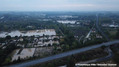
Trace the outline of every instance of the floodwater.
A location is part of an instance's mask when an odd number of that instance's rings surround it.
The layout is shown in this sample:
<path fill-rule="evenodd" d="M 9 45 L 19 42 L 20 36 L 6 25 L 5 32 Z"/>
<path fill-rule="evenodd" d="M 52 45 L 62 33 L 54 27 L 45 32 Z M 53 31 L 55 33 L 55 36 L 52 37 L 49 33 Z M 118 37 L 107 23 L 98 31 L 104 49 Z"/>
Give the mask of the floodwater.
<path fill-rule="evenodd" d="M 13 56 L 12 57 L 12 61 L 16 60 L 20 57 L 22 59 L 29 58 L 27 57 L 32 57 L 35 51 L 35 48 L 24 48 L 21 52 L 20 54 L 16 54 L 18 53 L 20 49 L 15 50 L 15 52 Z"/>
<path fill-rule="evenodd" d="M 60 23 L 66 24 L 70 23 L 71 24 L 75 24 L 76 21 L 72 21 L 64 20 L 66 21 L 58 20 L 60 21 L 56 21 Z"/>
<path fill-rule="evenodd" d="M 4 19 L 4 16 L 0 18 L 0 19 Z"/>
<path fill-rule="evenodd" d="M 54 29 L 45 29 L 41 30 L 37 30 L 23 31 L 19 31 L 19 30 L 8 32 L 2 32 L 0 33 L 0 37 L 4 38 L 5 37 L 8 35 L 12 36 L 11 37 L 19 36 L 23 35 L 21 36 L 34 36 L 32 35 L 37 36 L 38 35 L 39 36 L 43 36 L 43 34 L 46 35 L 56 35 L 56 33 Z"/>

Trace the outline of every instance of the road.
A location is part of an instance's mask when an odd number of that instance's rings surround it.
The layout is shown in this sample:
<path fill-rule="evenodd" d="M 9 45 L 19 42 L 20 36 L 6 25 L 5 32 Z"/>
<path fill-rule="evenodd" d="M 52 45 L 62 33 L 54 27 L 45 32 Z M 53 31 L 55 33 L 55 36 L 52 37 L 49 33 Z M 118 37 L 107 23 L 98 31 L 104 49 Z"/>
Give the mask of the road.
<path fill-rule="evenodd" d="M 108 54 L 109 52 L 108 56 L 101 58 L 100 58 L 95 61 L 103 61 L 108 59 L 112 57 L 113 55 L 113 53 L 109 47 L 108 50 Z"/>
<path fill-rule="evenodd" d="M 79 41 L 80 44 L 81 40 L 84 36 L 83 35 L 79 38 L 78 42 Z"/>
<path fill-rule="evenodd" d="M 99 25 L 99 21 L 98 14 L 95 16 L 97 17 L 96 21 L 96 25 L 97 29 L 106 40 L 109 41 L 109 39 L 107 35 L 105 35 L 105 33 L 100 29 Z"/>
<path fill-rule="evenodd" d="M 18 64 L 7 66 L 10 67 L 26 67 L 37 64 L 45 62 L 56 59 L 68 56 L 70 56 L 70 55 L 79 53 L 93 49 L 98 48 L 104 45 L 107 46 L 114 44 L 115 44 L 119 43 L 119 40 L 114 40 L 116 41 L 112 41 L 100 44 L 95 45 L 82 48 L 70 51 L 59 54 L 47 57 L 43 58 L 30 61 Z"/>
<path fill-rule="evenodd" d="M 82 62 L 77 63 L 76 65 L 79 64 L 85 64 L 97 62 L 102 61 L 109 59 L 113 56 L 113 54 L 110 48 L 107 48 L 108 55 L 104 57 L 91 60 Z"/>
<path fill-rule="evenodd" d="M 95 24 L 93 26 L 88 33 L 83 41 L 83 43 L 85 43 L 87 39 L 87 37 L 88 39 L 91 33 L 93 28 L 94 28 Z"/>

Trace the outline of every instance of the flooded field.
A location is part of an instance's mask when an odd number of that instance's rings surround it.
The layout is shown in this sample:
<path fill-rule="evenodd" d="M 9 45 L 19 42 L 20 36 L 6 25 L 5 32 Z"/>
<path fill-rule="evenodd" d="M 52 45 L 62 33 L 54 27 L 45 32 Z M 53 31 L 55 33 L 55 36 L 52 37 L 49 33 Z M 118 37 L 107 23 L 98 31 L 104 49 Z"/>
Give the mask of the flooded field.
<path fill-rule="evenodd" d="M 66 21 L 58 20 L 60 21 L 56 21 L 60 23 L 66 24 L 70 23 L 71 24 L 75 24 L 76 21 L 72 21 L 64 20 Z"/>
<path fill-rule="evenodd" d="M 18 53 L 20 49 L 18 49 L 14 51 L 13 52 L 12 61 L 16 60 L 20 57 L 22 59 L 26 59 L 33 56 L 35 51 L 35 48 L 24 48 L 18 55 Z"/>
<path fill-rule="evenodd" d="M 40 48 L 36 48 L 34 55 L 35 56 L 40 56 L 41 57 L 45 55 L 51 55 L 53 51 L 54 48 L 52 47 L 38 47 Z"/>
<path fill-rule="evenodd" d="M 19 30 L 8 32 L 2 32 L 0 33 L 0 37 L 7 37 L 5 36 L 9 35 L 12 37 L 19 36 L 23 35 L 21 36 L 33 36 L 34 34 L 34 36 L 38 35 L 39 36 L 43 36 L 43 34 L 46 35 L 56 35 L 56 33 L 54 29 L 44 29 L 42 30 L 37 30 L 23 31 L 17 31 Z"/>

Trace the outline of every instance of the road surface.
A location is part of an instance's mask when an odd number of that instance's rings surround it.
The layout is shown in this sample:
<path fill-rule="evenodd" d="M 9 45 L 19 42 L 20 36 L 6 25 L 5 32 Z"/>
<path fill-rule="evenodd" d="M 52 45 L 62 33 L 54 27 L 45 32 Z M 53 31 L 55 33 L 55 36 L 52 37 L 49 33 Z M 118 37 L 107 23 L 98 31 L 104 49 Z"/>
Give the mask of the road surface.
<path fill-rule="evenodd" d="M 81 40 L 84 36 L 83 35 L 79 38 L 78 42 L 79 41 L 80 44 Z"/>
<path fill-rule="evenodd" d="M 68 56 L 70 56 L 70 55 L 79 53 L 90 50 L 96 48 L 98 48 L 104 45 L 107 46 L 114 44 L 115 44 L 119 43 L 119 40 L 114 40 L 116 41 L 112 41 L 100 44 L 95 45 L 82 48 L 70 51 L 59 54 L 47 57 L 43 58 L 30 61 L 21 63 L 19 64 L 11 65 L 7 67 L 26 67 L 37 64 L 45 62 L 56 59 Z"/>

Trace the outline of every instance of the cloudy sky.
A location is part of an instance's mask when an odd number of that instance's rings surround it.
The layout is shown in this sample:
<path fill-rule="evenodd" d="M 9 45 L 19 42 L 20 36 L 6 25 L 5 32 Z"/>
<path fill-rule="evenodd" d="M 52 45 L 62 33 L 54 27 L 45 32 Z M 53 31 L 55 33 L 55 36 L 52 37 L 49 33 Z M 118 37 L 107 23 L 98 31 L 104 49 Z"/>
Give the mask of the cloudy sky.
<path fill-rule="evenodd" d="M 0 11 L 119 11 L 119 0 L 0 0 Z"/>

